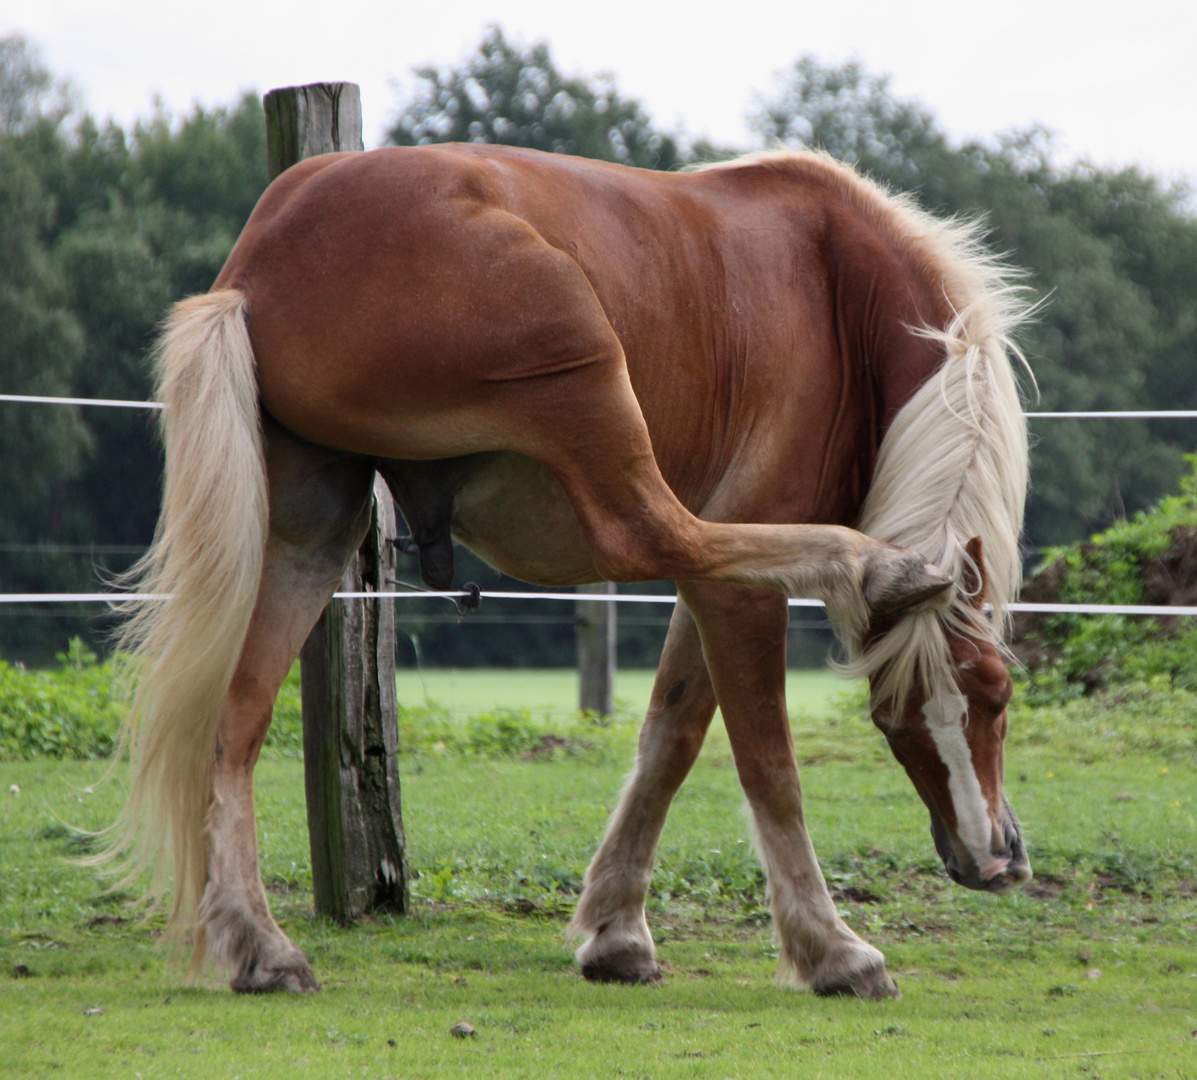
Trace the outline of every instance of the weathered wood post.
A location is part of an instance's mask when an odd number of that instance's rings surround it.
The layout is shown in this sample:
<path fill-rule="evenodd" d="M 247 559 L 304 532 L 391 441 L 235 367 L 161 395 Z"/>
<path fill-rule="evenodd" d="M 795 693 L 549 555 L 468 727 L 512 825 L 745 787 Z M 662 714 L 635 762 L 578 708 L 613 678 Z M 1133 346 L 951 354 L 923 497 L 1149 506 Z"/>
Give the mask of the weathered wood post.
<path fill-rule="evenodd" d="M 351 83 L 319 83 L 271 90 L 264 98 L 267 128 L 267 150 L 269 171 L 272 179 L 301 160 L 324 153 L 363 150 L 360 87 Z"/>
<path fill-rule="evenodd" d="M 409 881 L 402 821 L 397 756 L 397 705 L 395 695 L 395 612 L 390 602 L 356 599 L 331 602 L 301 652 L 302 701 L 306 792 L 316 910 L 345 923 L 370 910 L 408 911 Z M 363 149 L 359 88 L 353 83 L 332 83 L 272 90 L 265 98 L 270 169 L 273 177 L 305 157 L 328 152 Z M 348 569 L 339 592 L 386 591 L 394 572 L 395 515 L 392 498 L 381 478 L 376 478 L 373 520 L 367 538 Z"/>
<path fill-rule="evenodd" d="M 616 605 L 615 601 L 577 600 L 576 605 L 576 641 L 579 678 L 579 710 L 592 711 L 601 716 L 610 716 L 613 711 L 613 694 L 616 664 Z M 583 592 L 616 594 L 615 583 L 604 582 L 593 585 L 580 587 Z"/>

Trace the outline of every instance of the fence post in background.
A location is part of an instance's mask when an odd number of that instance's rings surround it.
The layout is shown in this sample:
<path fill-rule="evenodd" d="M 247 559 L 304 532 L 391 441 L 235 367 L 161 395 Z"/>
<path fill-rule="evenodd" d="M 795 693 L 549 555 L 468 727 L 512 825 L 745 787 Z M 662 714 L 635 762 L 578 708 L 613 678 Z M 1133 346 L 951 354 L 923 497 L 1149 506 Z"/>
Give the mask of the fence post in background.
<path fill-rule="evenodd" d="M 613 694 L 616 664 L 616 603 L 612 601 L 578 600 L 576 604 L 576 639 L 579 680 L 579 710 L 592 711 L 601 716 L 610 716 L 613 711 Z M 609 581 L 593 585 L 579 587 L 585 592 L 615 594 L 617 586 Z"/>
<path fill-rule="evenodd" d="M 395 695 L 395 615 L 392 603 L 373 600 L 335 600 L 326 609 L 301 651 L 301 669 L 306 793 L 316 911 L 345 923 L 372 909 L 406 913 L 409 903 L 409 880 L 401 812 L 397 754 L 397 705 Z M 331 83 L 272 90 L 265 98 L 269 163 L 272 177 L 304 158 L 322 153 L 363 149 L 359 87 L 351 83 Z M 387 541 L 397 534 L 393 501 L 385 483 L 376 477 L 373 520 L 365 541 L 347 570 L 339 592 L 385 591 L 394 572 L 394 547 Z"/>

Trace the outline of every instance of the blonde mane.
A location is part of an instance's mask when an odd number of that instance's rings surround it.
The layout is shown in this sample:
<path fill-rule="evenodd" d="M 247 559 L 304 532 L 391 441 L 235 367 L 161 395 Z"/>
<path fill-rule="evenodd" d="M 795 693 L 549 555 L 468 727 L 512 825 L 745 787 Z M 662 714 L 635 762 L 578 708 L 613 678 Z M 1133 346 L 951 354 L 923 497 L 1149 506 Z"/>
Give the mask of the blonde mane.
<path fill-rule="evenodd" d="M 1027 365 L 1011 339 L 1014 331 L 1032 313 L 1017 273 L 984 247 L 980 222 L 938 219 L 917 206 L 912 196 L 894 195 L 825 154 L 768 150 L 707 168 L 723 169 L 762 165 L 828 182 L 890 241 L 938 278 L 953 316 L 945 327 L 910 327 L 911 332 L 941 343 L 945 361 L 899 412 L 884 437 L 857 528 L 873 537 L 918 551 L 960 582 L 982 580 L 964 547 L 971 537 L 981 537 L 985 567 L 986 595 L 993 612 L 988 618 L 960 583 L 947 611 L 911 613 L 866 647 L 859 641 L 849 641 L 855 657 L 842 669 L 851 675 L 872 677 L 874 698 L 902 704 L 916 687 L 929 694 L 937 687 L 958 685 L 947 639 L 950 632 L 982 638 L 1003 651 L 1008 603 L 1015 598 L 1022 578 L 1019 544 L 1028 479 L 1028 439 L 1013 364 Z"/>

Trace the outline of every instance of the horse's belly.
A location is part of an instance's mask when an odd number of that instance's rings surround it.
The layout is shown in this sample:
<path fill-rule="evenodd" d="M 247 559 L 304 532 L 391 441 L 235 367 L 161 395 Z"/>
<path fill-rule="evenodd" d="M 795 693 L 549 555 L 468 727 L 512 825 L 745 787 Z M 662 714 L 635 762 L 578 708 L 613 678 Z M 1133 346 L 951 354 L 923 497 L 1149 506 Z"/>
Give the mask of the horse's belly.
<path fill-rule="evenodd" d="M 454 537 L 500 571 L 518 579 L 545 586 L 566 586 L 598 581 L 599 576 L 577 517 L 561 485 L 547 467 L 528 457 L 513 453 L 489 455 L 472 470 L 458 491 L 454 503 L 452 530 Z"/>

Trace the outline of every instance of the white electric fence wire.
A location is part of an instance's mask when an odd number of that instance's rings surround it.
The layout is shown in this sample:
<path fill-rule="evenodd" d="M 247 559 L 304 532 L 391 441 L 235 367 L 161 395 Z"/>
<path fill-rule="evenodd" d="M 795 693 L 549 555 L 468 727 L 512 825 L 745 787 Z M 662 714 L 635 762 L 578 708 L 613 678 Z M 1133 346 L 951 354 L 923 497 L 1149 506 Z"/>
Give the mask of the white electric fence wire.
<path fill-rule="evenodd" d="M 0 402 L 55 404 L 125 408 L 162 409 L 163 405 L 157 402 L 83 398 L 19 395 L 0 394 Z"/>
<path fill-rule="evenodd" d="M 1067 412 L 1036 412 L 1022 414 L 1029 419 L 1197 419 L 1197 411 L 1187 410 L 1139 410 L 1137 411 L 1089 411 Z"/>
<path fill-rule="evenodd" d="M 1197 606 L 1025 603 L 1012 603 L 1006 606 L 1012 612 L 1169 616 L 1197 616 Z M 675 595 L 563 593 L 547 592 L 484 591 L 477 595 L 484 600 L 512 600 L 593 601 L 621 603 L 675 604 L 679 598 Z M 168 594 L 107 593 L 22 593 L 0 594 L 0 604 L 67 603 L 107 603 L 135 601 L 163 601 L 171 599 Z M 475 594 L 462 591 L 367 592 L 335 592 L 333 599 L 409 599 L 428 598 L 461 599 Z M 788 602 L 791 607 L 823 607 L 822 601 L 792 598 Z"/>
<path fill-rule="evenodd" d="M 1136 411 L 1039 412 L 1023 413 L 1024 417 L 1031 419 L 1197 419 L 1197 410 L 1140 410 Z M 0 394 L 0 402 L 55 404 L 131 408 L 160 409 L 164 406 L 159 402 L 124 400 Z"/>

